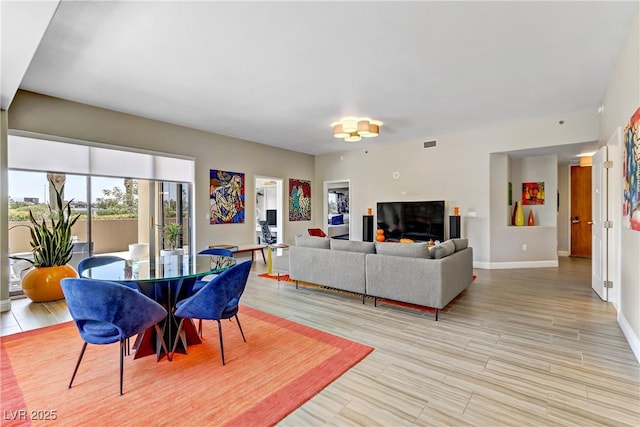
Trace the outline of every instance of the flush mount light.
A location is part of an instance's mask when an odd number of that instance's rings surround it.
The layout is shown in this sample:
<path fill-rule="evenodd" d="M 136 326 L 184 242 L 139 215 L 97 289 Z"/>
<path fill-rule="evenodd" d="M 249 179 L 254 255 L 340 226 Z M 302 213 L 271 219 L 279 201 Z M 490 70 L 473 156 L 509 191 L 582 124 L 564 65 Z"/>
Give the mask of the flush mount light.
<path fill-rule="evenodd" d="M 580 154 L 578 155 L 579 159 L 579 164 L 581 167 L 592 166 L 592 157 L 595 153 L 596 152 L 592 152 L 590 153 L 586 153 Z"/>
<path fill-rule="evenodd" d="M 333 131 L 333 136 L 337 138 L 341 138 L 348 142 L 359 142 L 363 137 L 368 138 L 378 136 L 382 122 L 365 118 L 347 117 L 331 124 Z"/>
<path fill-rule="evenodd" d="M 592 166 L 592 157 L 583 156 L 585 157 L 579 157 L 579 164 L 581 167 Z"/>

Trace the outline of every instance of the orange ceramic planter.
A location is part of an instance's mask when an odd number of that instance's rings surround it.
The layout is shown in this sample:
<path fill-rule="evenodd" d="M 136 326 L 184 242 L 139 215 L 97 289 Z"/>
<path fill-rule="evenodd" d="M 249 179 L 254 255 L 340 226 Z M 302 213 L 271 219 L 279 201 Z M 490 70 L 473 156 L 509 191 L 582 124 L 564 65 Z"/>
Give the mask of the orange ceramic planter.
<path fill-rule="evenodd" d="M 65 266 L 43 267 L 33 268 L 26 273 L 22 280 L 22 288 L 26 296 L 34 302 L 44 302 L 58 300 L 64 298 L 60 283 L 63 278 L 72 277 L 79 277 L 77 272 L 71 265 L 64 265 Z"/>

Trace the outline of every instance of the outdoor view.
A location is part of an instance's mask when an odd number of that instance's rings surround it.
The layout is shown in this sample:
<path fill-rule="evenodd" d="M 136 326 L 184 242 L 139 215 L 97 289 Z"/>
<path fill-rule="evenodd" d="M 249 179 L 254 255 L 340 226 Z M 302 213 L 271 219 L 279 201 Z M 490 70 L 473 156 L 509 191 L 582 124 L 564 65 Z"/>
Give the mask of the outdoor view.
<path fill-rule="evenodd" d="M 49 206 L 55 207 L 55 192 L 49 181 L 51 178 L 57 187 L 64 185 L 63 202 L 69 202 L 73 214 L 79 214 L 80 218 L 73 228 L 74 254 L 70 264 L 76 267 L 81 258 L 96 254 L 115 254 L 124 258 L 129 258 L 130 245 L 136 244 L 148 250 L 149 243 L 153 241 L 160 242 L 155 246 L 163 246 L 161 226 L 168 223 L 179 223 L 184 225 L 179 247 L 188 242 L 188 204 L 189 185 L 122 178 L 117 178 L 19 171 L 10 170 L 8 182 L 9 190 L 9 255 L 30 259 L 31 252 L 29 226 L 29 211 L 38 219 L 49 217 Z M 20 293 L 20 279 L 31 263 L 10 259 L 11 272 L 10 294 Z M 176 215 L 179 205 L 181 216 Z M 177 194 L 182 196 L 179 200 Z"/>

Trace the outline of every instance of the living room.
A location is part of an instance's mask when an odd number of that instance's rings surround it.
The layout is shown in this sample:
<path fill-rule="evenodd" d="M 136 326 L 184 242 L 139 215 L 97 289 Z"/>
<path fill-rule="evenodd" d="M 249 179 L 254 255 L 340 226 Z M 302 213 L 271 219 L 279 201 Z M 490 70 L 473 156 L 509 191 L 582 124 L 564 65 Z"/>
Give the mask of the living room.
<path fill-rule="evenodd" d="M 474 267 L 482 269 L 499 268 L 501 263 L 558 261 L 557 257 L 530 258 L 529 254 L 536 253 L 536 245 L 558 245 L 558 225 L 543 240 L 529 231 L 509 228 L 506 200 L 509 154 L 516 151 L 597 142 L 605 145 L 617 127 L 624 127 L 640 104 L 638 31 L 640 26 L 637 9 L 617 55 L 598 101 L 590 108 L 566 111 L 549 111 L 546 115 L 501 123 L 479 124 L 471 122 L 450 131 L 423 134 L 412 139 L 394 141 L 394 130 L 403 127 L 403 120 L 385 116 L 380 139 L 387 132 L 388 143 L 376 145 L 374 141 L 361 146 L 343 145 L 344 149 L 315 155 L 188 127 L 68 100 L 24 88 L 17 88 L 8 105 L 2 104 L 2 177 L 6 176 L 7 133 L 101 143 L 121 147 L 192 157 L 195 162 L 194 214 L 196 233 L 194 245 L 198 248 L 224 242 L 251 243 L 255 237 L 255 220 L 248 217 L 244 224 L 213 226 L 208 223 L 208 186 L 200 184 L 208 181 L 210 169 L 241 171 L 247 175 L 247 194 L 254 194 L 253 175 L 309 180 L 312 184 L 312 221 L 283 221 L 284 242 L 293 244 L 296 234 L 305 233 L 309 227 L 325 227 L 326 218 L 323 214 L 323 184 L 328 181 L 350 181 L 350 239 L 362 240 L 361 217 L 379 201 L 426 200 L 446 200 L 449 215 L 454 206 L 459 206 L 462 214 L 462 234 L 474 249 Z M 615 307 L 618 314 L 618 321 L 636 357 L 640 354 L 640 274 L 637 256 L 640 251 L 640 235 L 630 230 L 621 230 L 619 245 L 619 296 Z M 314 133 L 326 133 L 326 145 L 334 143 L 328 121 L 314 124 Z M 0 191 L 4 212 L 7 196 L 6 179 L 2 179 Z M 501 176 L 494 180 L 495 159 L 500 162 Z M 437 141 L 435 148 L 425 148 L 424 141 Z M 4 273 L 3 266 L 2 301 L 6 300 Z M 174 110 L 181 107 L 167 104 L 160 109 Z M 556 174 L 556 190 L 564 192 Z M 2 236 L 3 254 L 6 254 L 6 238 Z M 524 243 L 530 248 L 526 253 L 520 250 Z M 555 200 L 555 191 L 550 191 L 549 200 Z M 254 206 L 248 205 L 246 210 L 251 213 Z"/>

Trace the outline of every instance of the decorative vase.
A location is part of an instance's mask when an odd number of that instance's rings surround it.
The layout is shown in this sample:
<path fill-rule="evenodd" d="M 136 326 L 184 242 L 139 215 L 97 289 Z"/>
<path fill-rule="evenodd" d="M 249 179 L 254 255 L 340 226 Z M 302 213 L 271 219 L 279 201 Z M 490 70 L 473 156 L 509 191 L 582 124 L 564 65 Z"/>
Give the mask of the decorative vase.
<path fill-rule="evenodd" d="M 516 202 L 516 205 L 514 213 L 515 221 L 515 225 L 518 226 L 523 226 L 524 224 L 524 216 L 522 206 L 519 202 Z"/>
<path fill-rule="evenodd" d="M 367 215 L 372 215 L 372 208 L 367 208 Z"/>
<path fill-rule="evenodd" d="M 375 240 L 379 242 L 384 242 L 385 240 L 384 230 L 380 229 L 379 228 L 376 232 L 376 236 Z"/>
<path fill-rule="evenodd" d="M 530 226 L 534 226 L 535 224 L 535 220 L 533 212 L 533 211 L 531 208 L 528 218 L 528 225 Z"/>
<path fill-rule="evenodd" d="M 67 264 L 62 266 L 44 267 L 36 267 L 29 270 L 24 276 L 22 280 L 22 287 L 24 294 L 34 302 L 45 302 L 58 300 L 64 298 L 60 282 L 64 278 L 68 277 L 73 278 L 78 277 L 77 271 L 71 266 Z"/>

